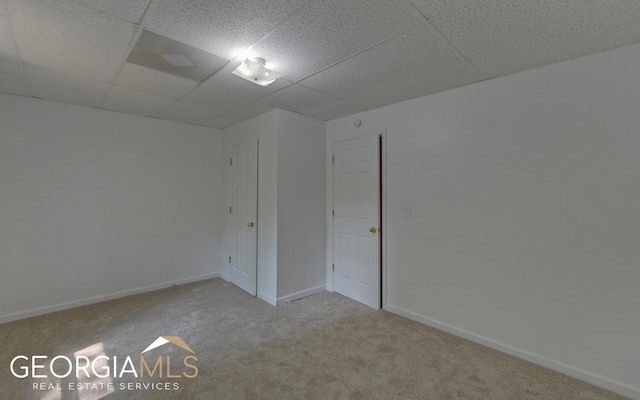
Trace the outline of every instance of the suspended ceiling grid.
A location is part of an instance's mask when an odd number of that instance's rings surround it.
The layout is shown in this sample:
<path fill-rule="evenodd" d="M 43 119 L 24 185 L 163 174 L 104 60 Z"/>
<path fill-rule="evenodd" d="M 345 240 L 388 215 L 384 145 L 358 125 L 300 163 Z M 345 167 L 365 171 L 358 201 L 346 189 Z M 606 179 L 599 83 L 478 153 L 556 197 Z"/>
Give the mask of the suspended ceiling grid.
<path fill-rule="evenodd" d="M 217 128 L 227 127 L 278 107 L 326 121 L 370 109 L 573 58 L 640 42 L 640 2 L 633 0 L 250 0 L 238 1 L 182 0 L 0 0 L 0 92 L 33 97 Z M 176 72 L 184 67 L 153 69 L 133 57 L 140 40 L 151 36 L 182 45 L 206 58 L 196 64 L 211 69 L 198 77 Z M 267 66 L 283 77 L 268 87 L 258 86 L 230 74 L 243 60 L 253 55 L 267 59 Z M 165 50 L 180 57 L 179 46 Z"/>

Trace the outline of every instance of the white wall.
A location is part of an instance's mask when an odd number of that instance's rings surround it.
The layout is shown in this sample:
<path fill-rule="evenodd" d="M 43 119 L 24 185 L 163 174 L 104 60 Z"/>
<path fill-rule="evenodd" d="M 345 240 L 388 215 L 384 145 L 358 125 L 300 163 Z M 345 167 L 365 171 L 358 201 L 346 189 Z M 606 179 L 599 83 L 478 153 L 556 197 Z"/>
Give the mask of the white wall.
<path fill-rule="evenodd" d="M 325 208 L 324 164 L 325 122 L 282 110 L 275 110 L 223 130 L 223 150 L 227 155 L 232 145 L 255 139 L 259 140 L 258 176 L 258 297 L 273 305 L 287 297 L 294 298 L 324 290 L 325 272 L 324 212 Z M 223 254 L 223 277 L 229 280 L 228 253 Z M 224 198 L 228 200 L 227 166 L 223 175 Z M 223 234 L 223 246 L 227 247 L 227 237 Z M 223 208 L 228 210 L 228 203 Z"/>
<path fill-rule="evenodd" d="M 455 333 L 636 398 L 640 398 L 640 289 L 640 113 L 639 44 L 513 75 L 339 119 L 327 123 L 327 150 L 333 141 L 375 133 L 387 128 L 387 309 Z M 412 206 L 412 217 L 402 217 L 404 206 Z M 353 119 L 362 118 L 362 128 L 354 128 Z M 331 184 L 326 195 L 331 199 Z"/>
<path fill-rule="evenodd" d="M 277 148 L 278 144 L 277 139 L 276 110 L 235 125 L 223 130 L 223 151 L 228 161 L 231 146 L 250 140 L 258 140 L 258 237 L 258 297 L 273 305 L 276 305 L 277 293 L 277 242 L 278 232 L 277 209 Z M 225 163 L 223 178 L 224 203 L 223 208 L 228 211 L 229 196 L 228 173 L 227 163 Z M 227 236 L 226 233 L 223 237 L 223 245 L 225 250 L 222 261 L 224 266 L 223 277 L 228 280 L 230 279 L 228 263 Z M 225 213 L 225 225 L 227 220 Z"/>
<path fill-rule="evenodd" d="M 130 115 L 9 95 L 0 95 L 0 322 L 160 287 L 170 284 L 217 276 L 220 270 L 221 197 L 219 188 L 221 175 L 220 131 Z"/>
<path fill-rule="evenodd" d="M 325 122 L 283 110 L 277 110 L 278 152 L 277 174 L 278 178 L 278 202 L 277 206 L 278 232 L 278 267 L 277 290 L 279 299 L 290 299 L 325 290 L 325 131 Z"/>

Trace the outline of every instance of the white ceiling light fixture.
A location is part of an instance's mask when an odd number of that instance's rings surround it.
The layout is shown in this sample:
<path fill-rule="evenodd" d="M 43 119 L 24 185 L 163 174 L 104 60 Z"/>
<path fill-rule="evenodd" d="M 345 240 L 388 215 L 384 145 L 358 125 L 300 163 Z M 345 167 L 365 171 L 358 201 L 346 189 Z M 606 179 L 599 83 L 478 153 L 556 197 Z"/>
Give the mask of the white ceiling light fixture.
<path fill-rule="evenodd" d="M 275 81 L 279 76 L 272 71 L 266 68 L 266 62 L 263 58 L 253 57 L 252 58 L 248 58 L 237 68 L 231 72 L 235 75 L 262 86 L 267 86 Z"/>

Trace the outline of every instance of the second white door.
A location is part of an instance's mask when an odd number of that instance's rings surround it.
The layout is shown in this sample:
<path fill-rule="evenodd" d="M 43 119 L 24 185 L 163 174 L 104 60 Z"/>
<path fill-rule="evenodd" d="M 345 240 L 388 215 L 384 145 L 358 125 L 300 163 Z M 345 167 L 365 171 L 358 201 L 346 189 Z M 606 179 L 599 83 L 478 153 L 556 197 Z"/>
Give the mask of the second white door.
<path fill-rule="evenodd" d="M 334 290 L 339 293 L 377 309 L 380 308 L 381 285 L 380 260 L 380 137 L 376 135 L 362 138 L 334 143 L 333 150 L 333 175 L 334 219 L 333 223 L 334 257 Z"/>
<path fill-rule="evenodd" d="M 230 278 L 232 282 L 253 296 L 257 294 L 257 211 L 258 145 L 257 140 L 231 146 L 230 169 L 229 168 L 230 197 L 229 219 L 230 233 L 230 254 L 229 258 L 230 268 Z"/>

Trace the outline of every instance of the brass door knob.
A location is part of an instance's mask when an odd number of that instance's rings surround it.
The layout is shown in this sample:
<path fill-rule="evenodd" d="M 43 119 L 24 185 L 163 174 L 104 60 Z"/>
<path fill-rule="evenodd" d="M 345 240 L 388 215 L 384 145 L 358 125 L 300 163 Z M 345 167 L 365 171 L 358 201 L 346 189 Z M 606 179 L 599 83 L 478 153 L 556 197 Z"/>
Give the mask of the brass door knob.
<path fill-rule="evenodd" d="M 373 227 L 368 230 L 372 233 L 376 233 L 377 231 L 376 227 Z"/>
<path fill-rule="evenodd" d="M 252 222 L 251 222 L 247 224 L 248 227 L 253 228 L 254 227 L 254 223 Z"/>

